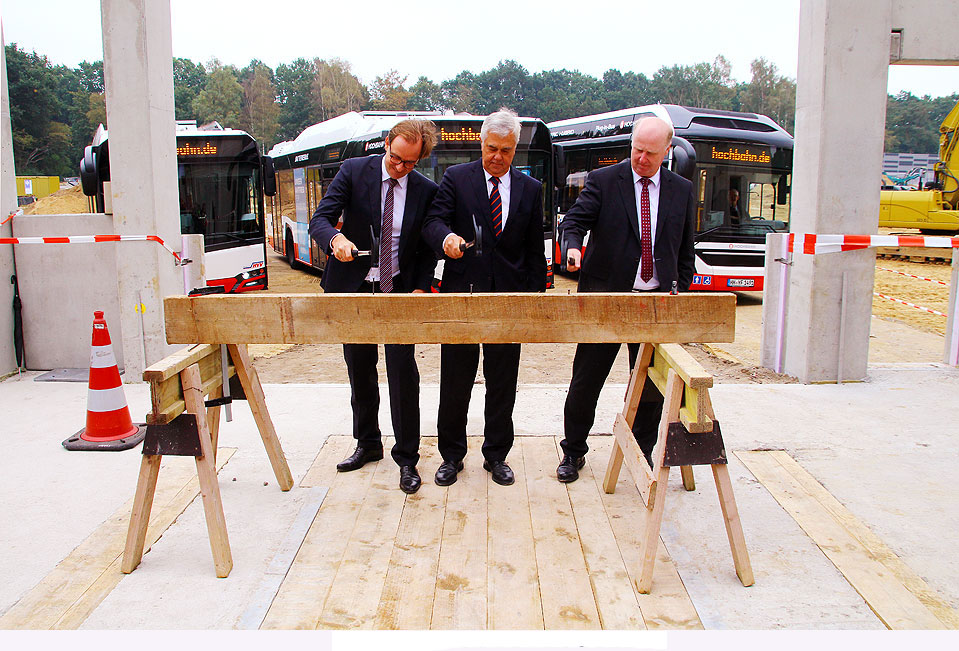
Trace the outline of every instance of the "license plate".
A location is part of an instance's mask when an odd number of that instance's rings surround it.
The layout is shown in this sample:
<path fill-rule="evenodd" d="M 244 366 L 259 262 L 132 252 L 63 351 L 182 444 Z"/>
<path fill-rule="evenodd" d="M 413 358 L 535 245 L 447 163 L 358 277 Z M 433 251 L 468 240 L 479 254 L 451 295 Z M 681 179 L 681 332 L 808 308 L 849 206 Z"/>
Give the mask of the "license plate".
<path fill-rule="evenodd" d="M 727 284 L 728 287 L 754 287 L 755 283 L 754 279 L 728 279 Z"/>

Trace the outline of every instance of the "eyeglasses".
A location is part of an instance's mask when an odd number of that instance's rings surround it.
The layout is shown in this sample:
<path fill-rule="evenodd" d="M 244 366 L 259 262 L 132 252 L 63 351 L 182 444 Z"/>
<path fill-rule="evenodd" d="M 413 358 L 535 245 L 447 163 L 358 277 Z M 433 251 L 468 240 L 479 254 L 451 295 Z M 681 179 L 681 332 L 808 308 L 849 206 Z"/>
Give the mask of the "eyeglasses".
<path fill-rule="evenodd" d="M 389 151 L 388 154 L 391 163 L 397 166 L 402 166 L 411 168 L 417 164 L 418 160 L 405 160 Z"/>

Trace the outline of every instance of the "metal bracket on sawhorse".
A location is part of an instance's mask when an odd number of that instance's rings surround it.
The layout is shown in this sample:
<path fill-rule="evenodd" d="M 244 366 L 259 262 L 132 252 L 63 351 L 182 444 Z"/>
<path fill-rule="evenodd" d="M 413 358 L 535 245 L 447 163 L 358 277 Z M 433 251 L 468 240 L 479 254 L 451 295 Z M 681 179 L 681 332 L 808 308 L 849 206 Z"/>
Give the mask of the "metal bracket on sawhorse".
<path fill-rule="evenodd" d="M 753 585 L 754 579 L 728 472 L 726 455 L 719 425 L 713 412 L 708 390 L 712 385 L 712 379 L 692 357 L 677 344 L 642 344 L 632 372 L 623 412 L 617 415 L 613 429 L 615 438 L 604 482 L 604 491 L 614 493 L 622 465 L 626 463 L 645 502 L 647 511 L 637 589 L 642 593 L 649 593 L 652 585 L 653 569 L 662 521 L 670 467 L 680 466 L 684 487 L 694 491 L 692 465 L 709 465 L 712 470 L 737 575 L 744 586 Z M 652 454 L 653 467 L 649 466 L 632 433 L 632 427 L 640 397 L 648 376 L 665 398 L 657 442 Z"/>

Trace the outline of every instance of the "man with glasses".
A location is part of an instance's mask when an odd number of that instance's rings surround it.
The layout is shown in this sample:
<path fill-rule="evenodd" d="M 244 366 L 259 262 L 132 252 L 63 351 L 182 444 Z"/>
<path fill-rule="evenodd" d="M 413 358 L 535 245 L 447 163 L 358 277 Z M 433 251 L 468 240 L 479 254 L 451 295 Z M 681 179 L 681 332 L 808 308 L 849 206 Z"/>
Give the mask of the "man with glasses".
<path fill-rule="evenodd" d="M 436 126 L 428 120 L 408 119 L 394 125 L 385 139 L 385 154 L 351 159 L 344 162 L 311 219 L 309 233 L 329 257 L 321 282 L 324 291 L 332 293 L 426 292 L 430 289 L 436 262 L 435 256 L 420 236 L 423 219 L 436 193 L 437 185 L 413 169 L 418 161 L 429 156 L 437 141 Z M 384 346 L 395 444 L 390 453 L 400 469 L 400 488 L 407 493 L 416 493 L 422 482 L 416 468 L 420 436 L 419 376 L 412 345 L 389 344 Z M 350 381 L 353 413 L 353 434 L 358 444 L 352 455 L 336 466 L 342 472 L 359 469 L 368 462 L 383 459 L 383 446 L 377 418 L 379 403 L 376 344 L 343 344 L 343 351 Z M 374 251 L 373 236 L 378 237 L 378 266 L 372 266 L 373 255 L 355 256 L 357 250 Z M 342 227 L 335 228 L 342 215 Z"/>
<path fill-rule="evenodd" d="M 480 130 L 482 159 L 448 167 L 424 225 L 423 236 L 438 255 L 446 255 L 440 292 L 533 292 L 546 291 L 546 268 L 543 231 L 542 183 L 512 167 L 522 127 L 515 113 L 502 108 L 485 119 Z M 478 367 L 480 344 L 442 344 L 440 394 L 437 428 L 439 452 L 444 460 L 435 474 L 436 485 L 447 486 L 455 482 L 467 451 L 466 427 L 468 406 Z M 512 415 L 516 394 L 520 348 L 518 344 L 482 344 L 486 390 L 483 466 L 498 485 L 514 484 L 514 475 L 506 460 L 514 439 Z"/>
<path fill-rule="evenodd" d="M 637 121 L 633 128 L 630 159 L 589 173 L 583 190 L 560 224 L 561 241 L 567 241 L 567 267 L 570 272 L 580 270 L 578 292 L 670 292 L 675 284 L 678 291 L 687 291 L 692 281 L 695 265 L 694 243 L 696 203 L 690 181 L 661 166 L 671 146 L 673 127 L 659 117 L 648 117 Z M 561 443 L 564 455 L 557 470 L 560 483 L 578 480 L 578 470 L 584 467 L 588 433 L 593 424 L 598 398 L 621 346 L 617 343 L 582 343 L 577 346 L 564 413 L 565 438 Z M 651 454 L 656 443 L 663 398 L 648 377 L 642 392 L 632 431 L 648 463 L 652 466 Z M 628 345 L 630 368 L 635 362 L 639 345 L 632 343 Z M 583 240 L 587 232 L 591 234 L 585 256 L 581 261 Z"/>

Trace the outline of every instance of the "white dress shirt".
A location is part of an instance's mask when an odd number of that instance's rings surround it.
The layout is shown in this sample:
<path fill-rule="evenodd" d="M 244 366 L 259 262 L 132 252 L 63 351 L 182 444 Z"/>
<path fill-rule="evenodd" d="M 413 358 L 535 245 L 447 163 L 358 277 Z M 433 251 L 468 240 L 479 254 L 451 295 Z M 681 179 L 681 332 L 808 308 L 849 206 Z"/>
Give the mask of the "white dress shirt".
<path fill-rule="evenodd" d="M 502 204 L 502 228 L 505 230 L 508 217 L 510 201 L 510 173 L 508 170 L 503 176 L 499 177 L 499 192 Z M 488 196 L 492 194 L 493 185 L 491 181 L 492 175 L 487 172 L 484 167 L 484 175 L 486 179 L 487 191 Z"/>
<path fill-rule="evenodd" d="M 651 242 L 651 250 L 655 252 L 655 239 L 661 182 L 661 174 L 658 169 L 654 176 L 649 177 L 650 181 L 648 188 L 650 208 Z M 632 289 L 648 291 L 658 289 L 660 285 L 654 257 L 653 268 L 653 274 L 649 281 L 643 281 L 641 277 L 642 257 L 639 263 Z M 634 192 L 637 211 L 637 231 L 642 234 L 642 212 L 641 199 L 643 188 L 640 175 L 632 170 Z"/>
<path fill-rule="evenodd" d="M 409 173 L 400 178 L 393 192 L 394 203 L 393 207 L 392 230 L 391 236 L 392 240 L 391 250 L 393 275 L 397 275 L 399 271 L 399 243 L 405 208 L 407 190 L 409 179 Z M 389 185 L 388 180 L 391 178 L 386 167 L 386 155 L 383 155 L 381 163 L 381 195 L 380 199 L 381 215 L 381 225 L 382 223 L 382 214 Z M 379 267 L 372 267 L 365 280 L 369 282 L 379 282 Z M 381 232 L 380 239 L 388 235 Z"/>

